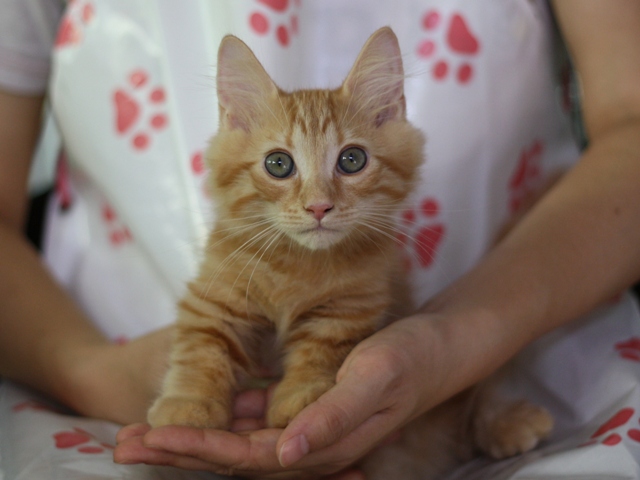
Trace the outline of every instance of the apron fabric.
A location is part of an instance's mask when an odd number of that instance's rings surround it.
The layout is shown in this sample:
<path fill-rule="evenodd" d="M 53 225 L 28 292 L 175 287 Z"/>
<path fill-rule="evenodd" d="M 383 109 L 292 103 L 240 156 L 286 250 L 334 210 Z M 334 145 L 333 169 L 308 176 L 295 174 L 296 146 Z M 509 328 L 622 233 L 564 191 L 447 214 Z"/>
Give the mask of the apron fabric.
<path fill-rule="evenodd" d="M 421 181 L 400 219 L 405 260 L 415 300 L 419 305 L 470 269 L 490 247 L 503 224 L 549 179 L 572 166 L 580 155 L 573 135 L 565 86 L 558 82 L 553 21 L 543 0 L 398 0 L 391 2 L 364 0 L 191 0 L 187 2 L 127 0 L 74 0 L 67 9 L 56 42 L 50 94 L 65 153 L 58 171 L 58 188 L 49 209 L 45 249 L 46 263 L 103 332 L 115 341 L 125 341 L 173 322 L 174 306 L 197 267 L 215 211 L 207 192 L 203 153 L 218 121 L 215 91 L 215 61 L 218 43 L 227 32 L 239 36 L 250 46 L 277 84 L 285 89 L 337 87 L 343 81 L 365 40 L 378 28 L 389 24 L 398 35 L 405 65 L 408 118 L 427 135 L 426 157 Z M 543 337 L 520 354 L 503 388 L 512 396 L 525 396 L 549 409 L 556 419 L 555 431 L 540 449 L 521 457 L 496 463 L 481 458 L 452 475 L 454 479 L 632 479 L 640 477 L 640 318 L 634 297 L 625 293 L 586 317 Z M 110 460 L 116 425 L 71 416 L 26 390 L 5 381 L 0 387 L 0 479 L 216 478 L 212 475 L 146 466 L 116 466 Z"/>

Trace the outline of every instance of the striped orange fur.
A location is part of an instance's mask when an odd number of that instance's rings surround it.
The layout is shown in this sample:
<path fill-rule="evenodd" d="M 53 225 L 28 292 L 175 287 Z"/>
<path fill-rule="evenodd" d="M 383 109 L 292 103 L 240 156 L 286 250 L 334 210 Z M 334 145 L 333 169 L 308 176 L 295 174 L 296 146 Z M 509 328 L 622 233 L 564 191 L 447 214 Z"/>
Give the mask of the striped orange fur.
<path fill-rule="evenodd" d="M 256 374 L 263 350 L 277 351 L 284 376 L 273 397 L 267 419 L 271 426 L 285 426 L 296 413 L 334 384 L 336 373 L 348 353 L 357 343 L 377 330 L 388 320 L 394 285 L 399 280 L 395 216 L 416 180 L 423 157 L 423 135 L 405 120 L 402 63 L 397 41 L 390 29 L 381 29 L 369 39 L 343 85 L 339 89 L 284 92 L 274 84 L 248 48 L 235 37 L 226 37 L 220 45 L 217 80 L 221 122 L 207 154 L 212 190 L 217 206 L 217 222 L 210 236 L 200 271 L 178 305 L 177 333 L 162 394 L 148 413 L 152 425 L 181 424 L 222 428 L 229 426 L 231 401 L 243 376 Z M 274 178 L 265 168 L 265 157 L 272 152 L 284 152 L 294 160 L 296 170 L 287 178 Z M 367 153 L 365 167 L 354 173 L 342 171 L 336 161 L 343 151 L 354 146 Z M 318 205 L 328 212 L 313 214 Z"/>
<path fill-rule="evenodd" d="M 217 216 L 198 274 L 179 303 L 175 338 L 162 391 L 147 415 L 152 426 L 172 424 L 226 429 L 231 423 L 231 403 L 244 378 L 257 375 L 274 358 L 283 376 L 270 401 L 266 418 L 268 426 L 283 427 L 306 406 L 334 385 L 338 369 L 355 345 L 385 325 L 394 316 L 409 313 L 398 262 L 395 217 L 416 182 L 423 159 L 424 136 L 406 120 L 402 63 L 397 40 L 390 28 L 382 28 L 368 40 L 340 89 L 284 92 L 274 84 L 248 47 L 235 37 L 226 37 L 220 45 L 217 77 L 221 127 L 212 140 L 207 157 Z M 391 478 L 432 479 L 481 449 L 498 457 L 531 449 L 551 429 L 551 419 L 545 411 L 527 403 L 498 402 L 485 384 L 460 395 L 414 421 L 406 428 L 401 441 L 383 448 L 366 459 L 363 466 L 370 480 Z M 274 167 L 280 177 L 269 172 L 267 158 L 276 153 Z M 287 158 L 292 159 L 294 168 L 287 170 Z"/>

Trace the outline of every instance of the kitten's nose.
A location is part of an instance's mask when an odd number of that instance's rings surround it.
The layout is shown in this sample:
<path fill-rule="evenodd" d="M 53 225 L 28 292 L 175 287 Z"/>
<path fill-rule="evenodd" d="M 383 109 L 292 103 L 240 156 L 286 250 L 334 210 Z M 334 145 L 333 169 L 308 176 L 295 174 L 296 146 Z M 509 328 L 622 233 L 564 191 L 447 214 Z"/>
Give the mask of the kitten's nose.
<path fill-rule="evenodd" d="M 323 203 L 321 204 L 316 204 L 305 207 L 308 212 L 312 213 L 315 219 L 319 221 L 323 219 L 328 212 L 333 209 L 334 205 Z"/>

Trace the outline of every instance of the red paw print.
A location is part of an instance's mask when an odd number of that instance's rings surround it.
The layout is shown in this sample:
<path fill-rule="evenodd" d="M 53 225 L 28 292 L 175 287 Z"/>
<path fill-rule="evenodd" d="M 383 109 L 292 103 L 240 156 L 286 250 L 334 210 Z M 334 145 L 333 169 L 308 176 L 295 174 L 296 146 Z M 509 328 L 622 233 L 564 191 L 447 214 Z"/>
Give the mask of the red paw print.
<path fill-rule="evenodd" d="M 55 43 L 55 48 L 61 48 L 67 46 L 75 45 L 81 42 L 83 37 L 82 33 L 84 28 L 91 23 L 95 15 L 95 10 L 94 6 L 91 2 L 87 2 L 75 0 L 70 2 L 66 12 L 60 23 Z"/>
<path fill-rule="evenodd" d="M 405 211 L 402 215 L 402 221 L 404 229 L 414 233 L 401 235 L 400 240 L 411 257 L 416 259 L 421 268 L 429 268 L 434 262 L 439 248 L 446 232 L 446 228 L 444 224 L 438 221 L 441 209 L 438 201 L 431 197 L 423 199 L 418 210 L 410 209 Z M 407 259 L 407 267 L 410 267 L 411 261 Z"/>
<path fill-rule="evenodd" d="M 299 9 L 302 0 L 256 0 L 258 4 L 258 9 L 250 14 L 249 21 L 249 25 L 254 32 L 260 35 L 267 35 L 275 31 L 275 36 L 278 42 L 281 46 L 286 47 L 290 44 L 292 36 L 297 35 L 299 30 L 297 10 Z"/>
<path fill-rule="evenodd" d="M 104 443 L 100 443 L 89 433 L 79 428 L 75 428 L 70 431 L 62 431 L 55 434 L 53 436 L 56 448 L 61 449 L 66 449 L 77 448 L 78 453 L 89 454 L 97 454 L 105 452 L 105 450 L 113 450 L 114 446 Z"/>
<path fill-rule="evenodd" d="M 39 401 L 35 400 L 27 400 L 17 404 L 12 407 L 12 411 L 16 413 L 26 411 L 43 411 L 56 413 L 60 413 L 60 411 L 49 405 Z"/>
<path fill-rule="evenodd" d="M 635 410 L 629 406 L 619 411 L 599 427 L 591 436 L 589 441 L 580 446 L 586 446 L 599 443 L 606 446 L 615 446 L 622 442 L 624 435 L 632 441 L 640 443 L 640 428 L 630 428 L 625 431 L 622 429 L 631 419 L 635 414 Z"/>
<path fill-rule="evenodd" d="M 65 153 L 62 151 L 59 156 L 56 167 L 55 184 L 55 191 L 59 200 L 59 206 L 62 211 L 70 209 L 73 203 L 73 190 L 71 185 L 70 174 L 68 165 Z"/>
<path fill-rule="evenodd" d="M 509 209 L 512 214 L 518 212 L 524 207 L 528 205 L 528 201 L 539 191 L 542 181 L 542 173 L 540 165 L 544 148 L 541 141 L 537 140 L 529 147 L 522 150 L 519 160 L 515 170 L 510 179 L 508 188 L 510 193 Z"/>
<path fill-rule="evenodd" d="M 118 247 L 134 240 L 127 226 L 120 222 L 114 209 L 109 204 L 105 202 L 102 207 L 102 219 L 106 225 L 108 232 L 109 243 L 114 247 Z"/>
<path fill-rule="evenodd" d="M 162 110 L 166 102 L 166 92 L 161 86 L 151 86 L 148 73 L 141 69 L 131 72 L 128 77 L 126 87 L 116 89 L 112 97 L 115 115 L 115 128 L 118 135 L 130 137 L 132 147 L 139 152 L 145 150 L 150 146 L 152 133 L 165 129 L 168 123 L 168 117 Z"/>
<path fill-rule="evenodd" d="M 470 60 L 478 54 L 480 49 L 480 44 L 477 38 L 470 29 L 467 22 L 460 13 L 453 13 L 448 19 L 444 19 L 438 10 L 433 9 L 426 12 L 421 19 L 423 28 L 430 36 L 422 41 L 417 46 L 417 55 L 424 59 L 433 61 L 432 75 L 435 80 L 444 80 L 448 78 L 450 71 L 455 70 L 454 74 L 458 84 L 467 84 L 472 80 L 474 71 Z"/>
<path fill-rule="evenodd" d="M 630 339 L 616 343 L 614 347 L 616 351 L 617 351 L 621 358 L 638 362 L 640 362 L 640 338 L 636 337 L 631 337 Z"/>

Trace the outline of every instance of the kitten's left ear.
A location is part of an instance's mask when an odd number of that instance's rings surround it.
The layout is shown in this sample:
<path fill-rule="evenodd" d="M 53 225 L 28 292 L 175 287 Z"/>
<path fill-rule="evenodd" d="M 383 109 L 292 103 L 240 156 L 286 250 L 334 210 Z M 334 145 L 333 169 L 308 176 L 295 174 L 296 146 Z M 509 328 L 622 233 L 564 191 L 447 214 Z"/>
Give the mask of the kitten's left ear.
<path fill-rule="evenodd" d="M 278 89 L 248 46 L 243 41 L 229 34 L 221 42 L 218 53 L 217 78 L 217 90 L 221 125 L 232 129 L 240 128 L 248 132 L 259 118 L 268 104 L 278 96 Z"/>
<path fill-rule="evenodd" d="M 361 111 L 365 111 L 375 119 L 375 125 L 380 126 L 390 120 L 405 119 L 404 76 L 401 53 L 397 38 L 391 28 L 383 27 L 372 34 L 363 47 L 354 65 L 342 86 L 343 91 L 351 97 L 351 107 Z"/>

